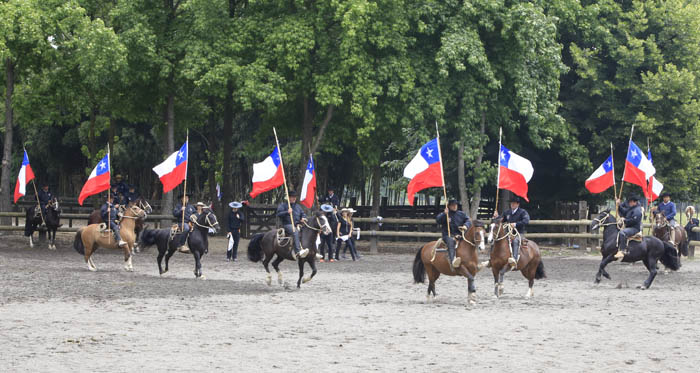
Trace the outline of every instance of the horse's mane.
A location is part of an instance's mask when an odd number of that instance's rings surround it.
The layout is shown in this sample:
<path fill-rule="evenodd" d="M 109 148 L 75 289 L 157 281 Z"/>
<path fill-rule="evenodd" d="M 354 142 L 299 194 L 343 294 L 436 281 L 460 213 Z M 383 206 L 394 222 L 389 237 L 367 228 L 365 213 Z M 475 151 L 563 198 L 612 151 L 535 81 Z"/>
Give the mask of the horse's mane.
<path fill-rule="evenodd" d="M 476 221 L 473 221 L 473 226 L 476 227 L 484 227 L 484 223 L 478 220 L 474 220 Z"/>

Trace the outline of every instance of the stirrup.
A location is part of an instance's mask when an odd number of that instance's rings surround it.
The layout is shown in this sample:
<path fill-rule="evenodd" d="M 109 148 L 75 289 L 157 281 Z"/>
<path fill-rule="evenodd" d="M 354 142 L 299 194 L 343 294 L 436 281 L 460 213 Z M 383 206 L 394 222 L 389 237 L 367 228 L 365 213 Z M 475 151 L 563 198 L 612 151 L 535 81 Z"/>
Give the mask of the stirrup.
<path fill-rule="evenodd" d="M 457 256 L 455 256 L 451 263 L 450 263 L 453 269 L 459 268 L 459 267 L 461 263 L 461 258 Z"/>
<path fill-rule="evenodd" d="M 623 259 L 625 257 L 626 253 L 624 251 L 620 250 L 618 250 L 618 251 L 614 256 L 614 258 L 619 259 Z"/>

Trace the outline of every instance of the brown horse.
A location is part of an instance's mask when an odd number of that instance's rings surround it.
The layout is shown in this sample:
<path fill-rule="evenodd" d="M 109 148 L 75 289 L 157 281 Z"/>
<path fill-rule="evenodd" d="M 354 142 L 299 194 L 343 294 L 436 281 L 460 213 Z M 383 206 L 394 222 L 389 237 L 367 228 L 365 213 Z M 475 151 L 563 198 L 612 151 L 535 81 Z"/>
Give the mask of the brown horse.
<path fill-rule="evenodd" d="M 496 228 L 494 223 L 491 226 L 491 230 L 489 234 L 489 242 L 495 241 L 490 256 L 490 263 L 495 282 L 494 291 L 494 297 L 500 297 L 503 293 L 503 280 L 505 272 L 513 268 L 508 263 L 508 259 L 511 255 L 510 245 L 509 241 L 513 240 L 519 234 L 513 225 L 499 222 Z M 543 262 L 542 262 L 538 245 L 534 241 L 522 239 L 519 258 L 516 267 L 528 281 L 529 290 L 526 295 L 527 298 L 534 296 L 533 287 L 535 279 L 541 279 L 546 277 Z"/>
<path fill-rule="evenodd" d="M 457 237 L 458 241 L 458 245 L 456 249 L 456 256 L 462 259 L 459 267 L 453 270 L 448 261 L 447 253 L 443 251 L 438 252 L 436 248 L 438 241 L 433 241 L 426 244 L 417 252 L 413 265 L 414 283 L 424 283 L 425 279 L 425 274 L 427 273 L 429 281 L 427 296 L 429 302 L 431 291 L 435 299 L 435 283 L 441 274 L 452 276 L 462 276 L 468 279 L 468 303 L 473 305 L 476 301 L 475 277 L 480 268 L 478 266 L 478 258 L 477 247 L 481 250 L 485 250 L 485 230 L 482 223 L 474 221 L 474 225 Z"/>
<path fill-rule="evenodd" d="M 111 231 L 102 231 L 101 224 L 92 224 L 80 229 L 76 234 L 73 245 L 75 250 L 79 253 L 84 255 L 89 271 L 96 271 L 97 269 L 90 256 L 95 252 L 98 247 L 102 247 L 112 249 L 119 249 L 118 245 Z M 132 252 L 136 237 L 134 231 L 136 219 L 145 218 L 147 214 L 145 210 L 141 208 L 136 204 L 131 204 L 124 212 L 120 224 L 120 232 L 121 238 L 128 244 L 123 248 L 124 252 L 125 263 L 124 268 L 128 271 L 133 271 L 132 258 Z"/>
<path fill-rule="evenodd" d="M 681 255 L 688 255 L 688 239 L 686 231 L 679 225 L 674 228 L 670 224 L 663 213 L 655 211 L 652 217 L 654 223 L 653 226 L 653 235 L 663 241 L 671 243 L 676 248 L 680 265 Z M 671 231 L 675 229 L 674 240 L 671 240 Z"/>
<path fill-rule="evenodd" d="M 135 227 L 136 243 L 135 241 L 134 252 L 140 252 L 139 239 L 141 233 L 145 227 L 145 218 L 136 219 Z M 152 213 L 152 208 L 148 202 L 142 197 L 140 197 L 128 203 L 129 206 L 136 204 L 140 208 L 144 210 L 148 214 Z M 95 224 L 104 223 L 103 218 L 102 220 L 101 209 L 95 210 L 89 215 L 87 225 Z"/>

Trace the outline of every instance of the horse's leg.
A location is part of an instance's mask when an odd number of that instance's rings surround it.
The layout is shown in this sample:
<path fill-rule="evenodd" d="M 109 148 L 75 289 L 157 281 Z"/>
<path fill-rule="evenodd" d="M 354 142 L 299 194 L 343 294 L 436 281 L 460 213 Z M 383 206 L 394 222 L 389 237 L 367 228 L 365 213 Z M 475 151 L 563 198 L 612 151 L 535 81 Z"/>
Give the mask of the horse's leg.
<path fill-rule="evenodd" d="M 53 227 L 51 231 L 51 246 L 52 250 L 56 250 L 55 240 L 58 227 Z"/>
<path fill-rule="evenodd" d="M 262 263 L 267 273 L 266 282 L 269 287 L 271 284 L 271 274 L 268 266 L 272 258 L 275 254 L 276 253 L 267 254 L 269 253 L 265 252 L 265 258 Z M 279 254 L 278 257 L 279 259 Z"/>
<path fill-rule="evenodd" d="M 610 254 L 602 259 L 600 264 L 598 273 L 596 275 L 594 284 L 595 283 L 596 284 L 600 283 L 601 279 L 601 275 L 608 279 L 611 279 L 610 275 L 609 275 L 605 269 L 605 268 L 609 263 L 615 259 L 614 257 L 614 253 Z"/>
<path fill-rule="evenodd" d="M 653 258 L 650 254 L 646 259 L 645 264 L 649 271 L 649 275 L 647 279 L 642 286 L 640 286 L 637 288 L 644 290 L 649 288 L 654 280 L 657 274 L 657 264 L 658 258 Z"/>
<path fill-rule="evenodd" d="M 169 268 L 169 261 L 172 256 L 177 250 L 177 246 L 174 241 L 170 241 L 166 244 L 167 246 L 167 253 L 165 257 L 165 269 L 164 273 L 168 272 Z"/>
<path fill-rule="evenodd" d="M 164 258 L 166 251 L 166 249 L 159 246 L 158 248 L 158 252 L 157 261 L 159 270 L 159 274 L 162 275 L 168 270 L 164 271 L 163 272 L 162 263 L 162 259 Z"/>
<path fill-rule="evenodd" d="M 127 245 L 123 248 L 125 261 L 124 268 L 127 271 L 133 271 L 131 249 L 128 243 Z"/>
<path fill-rule="evenodd" d="M 34 248 L 33 238 L 32 235 L 33 237 L 33 232 L 28 236 L 29 240 L 29 244 L 30 248 Z"/>
<path fill-rule="evenodd" d="M 298 262 L 299 272 L 299 277 L 297 283 L 297 288 L 300 288 L 300 285 L 303 277 L 304 271 L 304 265 L 305 261 L 300 258 L 299 258 Z"/>
<path fill-rule="evenodd" d="M 278 283 L 279 285 L 283 285 L 283 276 L 281 271 L 279 268 L 279 264 L 285 259 L 278 255 L 277 254 L 277 258 L 272 262 L 272 265 L 276 272 L 278 276 Z M 271 282 L 271 279 L 269 274 L 268 275 L 268 286 Z M 268 272 L 269 273 L 269 269 Z"/>
<path fill-rule="evenodd" d="M 429 263 L 424 263 L 425 268 L 429 283 L 427 291 L 427 302 L 430 302 L 431 298 L 430 297 L 431 291 L 433 295 L 433 299 L 436 297 L 435 284 L 440 275 L 439 271 L 435 268 Z"/>
<path fill-rule="evenodd" d="M 317 272 L 315 258 L 312 260 L 307 259 L 307 260 L 309 264 L 312 269 L 312 272 L 310 276 L 306 278 L 303 279 L 303 283 L 306 283 L 310 281 L 314 277 Z"/>
<path fill-rule="evenodd" d="M 504 284 L 503 286 L 504 277 L 505 273 L 510 270 L 510 267 L 504 267 L 499 271 L 499 275 L 498 292 L 500 297 L 503 294 L 504 290 Z"/>
<path fill-rule="evenodd" d="M 494 266 L 492 266 L 492 272 L 494 279 L 494 297 L 499 297 L 499 295 L 500 295 L 498 290 L 499 288 L 499 274 L 500 270 Z"/>
<path fill-rule="evenodd" d="M 199 250 L 197 249 L 192 249 L 191 247 L 191 251 L 194 257 L 195 261 L 195 268 L 194 273 L 196 277 L 196 278 L 200 279 L 202 277 L 201 264 L 201 254 Z"/>

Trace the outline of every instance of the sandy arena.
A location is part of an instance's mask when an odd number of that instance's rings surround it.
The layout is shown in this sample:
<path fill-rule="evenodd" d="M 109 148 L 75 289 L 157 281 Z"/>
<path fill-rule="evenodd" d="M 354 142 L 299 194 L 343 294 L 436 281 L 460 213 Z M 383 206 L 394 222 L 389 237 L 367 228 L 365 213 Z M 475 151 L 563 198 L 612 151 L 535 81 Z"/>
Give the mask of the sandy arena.
<path fill-rule="evenodd" d="M 539 372 L 544 371 L 620 371 L 641 372 L 697 371 L 699 363 L 700 328 L 695 321 L 700 295 L 700 262 L 685 260 L 679 273 L 660 274 L 649 291 L 635 289 L 648 275 L 643 265 L 611 264 L 608 269 L 614 280 L 592 285 L 600 257 L 593 255 L 549 255 L 544 258 L 548 278 L 535 283 L 535 298 L 526 300 L 527 284 L 519 273 L 507 274 L 503 298 L 492 299 L 493 281 L 490 272 L 482 271 L 477 277 L 478 304 L 467 306 L 466 278 L 442 277 L 437 282 L 438 299 L 429 305 L 425 299 L 427 284 L 414 285 L 411 271 L 414 255 L 365 255 L 359 262 L 319 263 L 319 272 L 315 279 L 296 290 L 297 263 L 283 262 L 284 285 L 266 286 L 263 265 L 249 262 L 242 246 L 237 263 L 226 263 L 223 239 L 213 240 L 211 252 L 202 262 L 207 281 L 194 280 L 192 255 L 176 253 L 167 276 L 158 276 L 155 247 L 134 256 L 134 273 L 124 272 L 121 252 L 100 249 L 93 258 L 100 271 L 91 273 L 64 235 L 55 252 L 40 248 L 29 249 L 21 236 L 6 236 L 0 238 L 0 370 L 42 372 L 57 371 L 127 372 L 254 371 L 497 371 Z"/>

